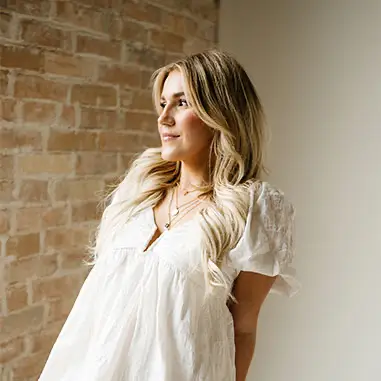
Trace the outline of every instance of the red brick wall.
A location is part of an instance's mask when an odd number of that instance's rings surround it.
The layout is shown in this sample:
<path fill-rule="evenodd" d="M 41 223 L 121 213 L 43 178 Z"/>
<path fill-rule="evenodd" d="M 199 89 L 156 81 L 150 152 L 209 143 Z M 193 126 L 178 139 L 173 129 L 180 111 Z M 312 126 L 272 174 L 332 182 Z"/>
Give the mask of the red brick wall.
<path fill-rule="evenodd" d="M 99 0 L 65 1 L 29 0 L 0 0 L 0 381 L 25 381 L 36 380 L 54 341 L 71 307 L 87 272 L 81 264 L 90 232 L 96 226 L 98 215 L 96 208 L 100 192 L 123 172 L 132 154 L 146 147 L 158 145 L 155 116 L 152 110 L 148 80 L 153 70 L 185 53 L 195 52 L 211 46 L 215 43 L 218 9 L 213 0 L 159 0 L 155 1 Z"/>

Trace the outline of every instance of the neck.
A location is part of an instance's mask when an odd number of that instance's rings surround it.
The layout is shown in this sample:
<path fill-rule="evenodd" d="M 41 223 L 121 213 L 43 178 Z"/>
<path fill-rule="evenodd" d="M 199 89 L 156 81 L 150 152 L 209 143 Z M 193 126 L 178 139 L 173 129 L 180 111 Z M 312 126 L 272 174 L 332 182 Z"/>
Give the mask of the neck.
<path fill-rule="evenodd" d="M 194 167 L 182 162 L 180 180 L 180 187 L 184 190 L 188 190 L 192 189 L 197 186 L 205 185 L 209 180 L 208 171 L 208 167 L 199 167 L 201 166 Z"/>

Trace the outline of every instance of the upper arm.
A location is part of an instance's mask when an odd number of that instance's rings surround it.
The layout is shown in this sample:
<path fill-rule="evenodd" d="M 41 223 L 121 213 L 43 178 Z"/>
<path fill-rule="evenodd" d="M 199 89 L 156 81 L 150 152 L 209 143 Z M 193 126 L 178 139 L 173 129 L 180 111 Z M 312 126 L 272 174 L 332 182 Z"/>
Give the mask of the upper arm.
<path fill-rule="evenodd" d="M 240 241 L 235 248 L 228 253 L 227 260 L 230 266 L 235 269 L 238 275 L 235 286 L 235 297 L 243 300 L 245 304 L 251 304 L 251 309 L 259 311 L 260 304 L 264 299 L 269 290 L 286 295 L 292 295 L 298 290 L 299 285 L 294 276 L 294 270 L 290 267 L 294 254 L 293 236 L 294 224 L 294 210 L 292 204 L 286 200 L 282 192 L 272 187 L 268 183 L 264 183 L 258 192 L 254 187 L 251 193 L 250 206 L 244 231 Z"/>
<path fill-rule="evenodd" d="M 276 279 L 276 276 L 272 277 L 253 272 L 241 271 L 235 281 L 233 291 L 236 302 L 231 303 L 230 310 L 233 317 L 235 333 L 250 333 L 255 331 L 258 317 L 261 307 Z"/>

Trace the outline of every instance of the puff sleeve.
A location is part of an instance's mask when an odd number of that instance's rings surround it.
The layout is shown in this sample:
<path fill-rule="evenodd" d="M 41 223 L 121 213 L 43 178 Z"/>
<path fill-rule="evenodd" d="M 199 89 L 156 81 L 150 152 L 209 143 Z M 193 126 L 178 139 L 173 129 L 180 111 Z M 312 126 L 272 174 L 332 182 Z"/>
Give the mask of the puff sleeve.
<path fill-rule="evenodd" d="M 255 190 L 253 186 L 250 190 L 250 205 L 248 215 L 244 232 L 237 246 L 229 254 L 230 265 L 238 272 L 243 271 L 248 271 L 258 273 L 269 276 L 277 276 L 271 291 L 280 294 L 291 296 L 295 294 L 300 288 L 299 282 L 295 279 L 295 270 L 290 266 L 294 256 L 294 209 L 292 204 L 287 201 L 283 193 L 269 184 L 264 182 L 259 190 Z"/>

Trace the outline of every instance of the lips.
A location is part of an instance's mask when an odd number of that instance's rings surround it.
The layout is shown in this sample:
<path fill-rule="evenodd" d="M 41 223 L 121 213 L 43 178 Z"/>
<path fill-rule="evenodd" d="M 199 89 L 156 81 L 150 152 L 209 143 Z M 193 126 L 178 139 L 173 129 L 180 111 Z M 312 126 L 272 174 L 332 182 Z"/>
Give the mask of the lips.
<path fill-rule="evenodd" d="M 162 140 L 164 141 L 168 141 L 173 140 L 179 137 L 179 135 L 171 134 L 169 134 L 165 133 L 167 134 L 162 134 Z"/>

